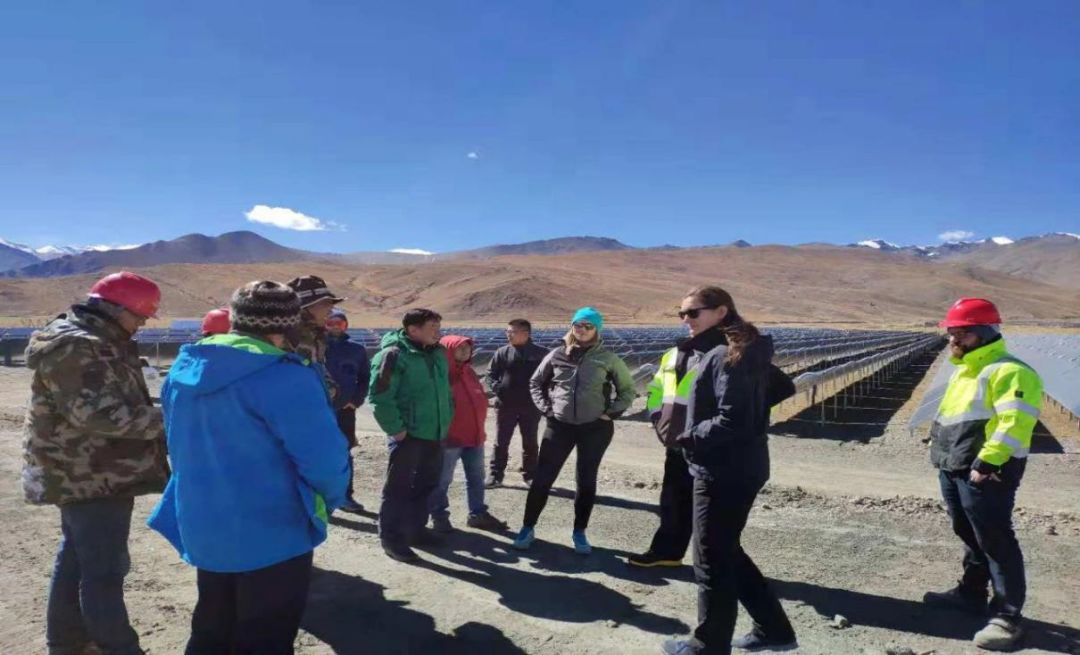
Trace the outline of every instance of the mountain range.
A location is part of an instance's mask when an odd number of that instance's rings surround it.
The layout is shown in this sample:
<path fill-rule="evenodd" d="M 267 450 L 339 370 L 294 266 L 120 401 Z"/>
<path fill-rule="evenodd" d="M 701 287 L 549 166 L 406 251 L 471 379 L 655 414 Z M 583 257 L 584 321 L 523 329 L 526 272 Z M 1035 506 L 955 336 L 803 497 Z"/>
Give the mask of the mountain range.
<path fill-rule="evenodd" d="M 933 319 L 955 297 L 983 294 L 1004 304 L 1009 319 L 1080 322 L 1080 236 L 1065 234 L 942 245 L 929 252 L 885 244 L 807 244 L 796 246 L 752 245 L 742 240 L 722 246 L 636 248 L 605 237 L 571 237 L 447 253 L 399 252 L 320 253 L 288 248 L 251 232 L 233 232 L 214 237 L 196 234 L 122 250 L 88 251 L 30 263 L 0 276 L 0 315 L 7 317 L 47 316 L 79 296 L 105 271 L 134 268 L 162 284 L 166 317 L 189 317 L 226 302 L 232 289 L 243 281 L 260 278 L 285 280 L 304 273 L 323 275 L 335 290 L 350 297 L 345 308 L 360 315 L 360 323 L 391 325 L 403 309 L 423 303 L 437 308 L 452 320 L 497 320 L 519 311 L 539 321 L 561 321 L 566 313 L 583 304 L 597 304 L 617 322 L 652 323 L 670 320 L 673 302 L 691 286 L 713 280 L 729 288 L 757 320 L 882 323 L 919 323 Z M 27 262 L 27 253 L 20 249 L 16 265 Z"/>

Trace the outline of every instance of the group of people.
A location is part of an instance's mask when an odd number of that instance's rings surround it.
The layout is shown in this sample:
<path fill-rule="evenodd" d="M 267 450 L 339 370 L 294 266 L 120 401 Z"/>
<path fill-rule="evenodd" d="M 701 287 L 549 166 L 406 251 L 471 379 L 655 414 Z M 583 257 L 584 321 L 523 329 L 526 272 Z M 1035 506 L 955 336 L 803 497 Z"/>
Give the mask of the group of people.
<path fill-rule="evenodd" d="M 155 406 L 142 376 L 134 335 L 158 310 L 162 296 L 156 283 L 126 271 L 99 279 L 86 298 L 33 335 L 26 356 L 33 374 L 22 481 L 28 502 L 59 505 L 62 535 L 48 598 L 46 639 L 52 655 L 142 653 L 122 597 L 134 496 L 163 492 L 148 521 L 197 571 L 198 594 L 186 654 L 291 654 L 307 601 L 314 549 L 325 540 L 332 511 L 363 512 L 352 491 L 356 408 L 369 402 L 389 452 L 378 517 L 381 547 L 395 561 L 416 562 L 415 544 L 436 543 L 451 529 L 448 493 L 459 460 L 465 472 L 469 527 L 503 532 L 509 526 L 489 513 L 484 490 L 503 485 L 514 429 L 522 433 L 522 476 L 529 493 L 512 548 L 527 550 L 554 483 L 572 451 L 576 451 L 576 489 L 570 545 L 583 556 L 592 552 L 586 533 L 596 496 L 598 470 L 619 419 L 636 397 L 630 371 L 601 339 L 604 317 L 592 306 L 575 311 L 561 344 L 549 351 L 533 343 L 527 319 L 509 321 L 506 344 L 493 355 L 483 384 L 472 363 L 476 344 L 466 335 L 441 335 L 441 315 L 427 308 L 406 312 L 400 329 L 386 333 L 370 363 L 362 345 L 350 341 L 340 299 L 316 276 L 246 283 L 233 293 L 229 307 L 206 315 L 202 340 L 182 347 L 161 389 L 161 408 Z M 706 285 L 687 292 L 677 313 L 689 334 L 664 355 L 648 389 L 647 412 L 666 451 L 659 526 L 647 551 L 627 559 L 634 567 L 679 566 L 692 543 L 699 623 L 689 638 L 663 642 L 662 653 L 688 655 L 795 648 L 795 631 L 766 579 L 741 546 L 741 536 L 756 497 L 769 477 L 769 409 L 795 393 L 793 381 L 772 363 L 773 341 L 740 315 L 729 293 Z M 965 544 L 964 575 L 955 590 L 927 595 L 926 601 L 991 615 L 974 643 L 988 649 L 1008 649 L 1019 641 L 1025 590 L 1023 560 L 1010 520 L 1041 400 L 1041 382 L 1032 369 L 1006 352 L 995 307 L 983 299 L 960 299 L 944 321 L 957 369 L 933 427 L 931 454 L 955 530 Z M 490 390 L 496 409 L 497 440 L 485 480 L 485 427 Z M 750 633 L 733 639 L 740 602 L 754 620 Z M 547 422 L 538 444 L 540 418 Z"/>

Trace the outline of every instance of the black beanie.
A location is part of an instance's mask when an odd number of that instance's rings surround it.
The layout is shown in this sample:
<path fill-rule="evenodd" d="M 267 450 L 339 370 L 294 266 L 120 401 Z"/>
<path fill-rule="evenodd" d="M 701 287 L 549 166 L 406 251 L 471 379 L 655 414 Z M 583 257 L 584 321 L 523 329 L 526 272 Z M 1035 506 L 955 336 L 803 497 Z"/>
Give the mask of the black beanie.
<path fill-rule="evenodd" d="M 295 291 L 283 284 L 272 281 L 253 281 L 237 289 L 231 299 L 231 312 L 232 330 L 260 335 L 275 334 L 284 334 L 299 325 L 301 321 L 301 312 L 300 301 Z"/>

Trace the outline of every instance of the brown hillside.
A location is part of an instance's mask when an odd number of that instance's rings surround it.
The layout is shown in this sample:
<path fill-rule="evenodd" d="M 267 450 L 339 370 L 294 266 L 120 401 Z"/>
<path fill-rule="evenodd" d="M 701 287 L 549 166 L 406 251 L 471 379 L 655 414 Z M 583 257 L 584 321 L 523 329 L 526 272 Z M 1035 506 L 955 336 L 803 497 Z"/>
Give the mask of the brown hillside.
<path fill-rule="evenodd" d="M 806 322 L 917 323 L 938 318 L 951 301 L 964 294 L 994 298 L 1010 319 L 1077 319 L 1080 315 L 1080 292 L 1018 278 L 964 263 L 930 263 L 912 257 L 837 247 L 799 247 L 764 246 L 750 249 L 732 248 L 596 252 L 549 256 L 516 256 L 479 260 L 443 261 L 417 265 L 347 265 L 326 261 L 254 264 L 174 264 L 138 269 L 163 285 L 165 317 L 194 317 L 227 300 L 233 287 L 258 277 L 284 280 L 304 272 L 323 276 L 337 293 L 349 296 L 344 306 L 356 325 L 393 325 L 406 307 L 421 305 L 437 309 L 451 322 L 496 322 L 520 314 L 541 322 L 563 323 L 574 308 L 592 303 L 605 312 L 612 323 L 664 323 L 672 321 L 680 295 L 697 283 L 717 283 L 731 290 L 745 315 L 761 321 Z M 56 278 L 0 280 L 0 317 L 48 316 L 83 294 L 98 274 Z"/>

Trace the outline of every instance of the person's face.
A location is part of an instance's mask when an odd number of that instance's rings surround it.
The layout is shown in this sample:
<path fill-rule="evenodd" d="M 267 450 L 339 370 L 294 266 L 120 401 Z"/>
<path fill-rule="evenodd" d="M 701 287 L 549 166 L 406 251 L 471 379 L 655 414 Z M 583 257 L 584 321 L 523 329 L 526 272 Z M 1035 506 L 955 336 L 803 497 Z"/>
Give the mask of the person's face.
<path fill-rule="evenodd" d="M 348 328 L 348 324 L 346 320 L 336 317 L 326 319 L 325 326 L 329 334 L 336 337 L 340 336 L 346 332 Z"/>
<path fill-rule="evenodd" d="M 325 324 L 334 305 L 333 301 L 329 299 L 321 299 L 315 303 L 305 308 L 305 309 L 311 317 L 311 320 L 314 325 L 325 325 Z"/>
<path fill-rule="evenodd" d="M 721 323 L 728 312 L 728 308 L 724 306 L 716 307 L 708 307 L 692 296 L 683 299 L 679 313 L 680 320 L 688 327 L 691 336 L 695 336 Z"/>
<path fill-rule="evenodd" d="M 415 341 L 425 346 L 431 346 L 437 343 L 441 336 L 441 322 L 437 321 L 429 321 L 419 326 L 410 326 L 407 331 L 408 336 Z"/>
<path fill-rule="evenodd" d="M 148 322 L 148 318 L 133 313 L 125 309 L 120 314 L 117 319 L 118 323 L 130 334 L 133 335 Z"/>
<path fill-rule="evenodd" d="M 511 345 L 518 346 L 524 345 L 530 339 L 530 332 L 513 326 L 508 326 L 505 331 L 508 341 Z"/>
<path fill-rule="evenodd" d="M 578 343 L 590 343 L 596 339 L 598 335 L 598 331 L 594 325 L 585 321 L 579 321 L 572 324 L 572 328 L 574 336 Z"/>
<path fill-rule="evenodd" d="M 471 359 L 473 350 L 471 344 L 467 343 L 463 343 L 455 348 L 454 355 L 455 361 L 463 363 L 468 361 Z"/>
<path fill-rule="evenodd" d="M 979 339 L 975 334 L 966 328 L 962 327 L 955 327 L 947 329 L 950 349 L 951 354 L 957 358 L 961 358 L 966 354 L 979 346 Z"/>

